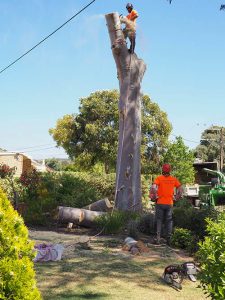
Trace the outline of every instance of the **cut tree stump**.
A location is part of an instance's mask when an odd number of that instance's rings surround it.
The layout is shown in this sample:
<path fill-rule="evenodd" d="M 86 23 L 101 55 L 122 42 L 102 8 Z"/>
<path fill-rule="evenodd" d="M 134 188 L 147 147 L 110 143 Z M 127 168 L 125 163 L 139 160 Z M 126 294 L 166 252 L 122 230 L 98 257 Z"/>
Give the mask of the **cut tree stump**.
<path fill-rule="evenodd" d="M 95 211 L 108 212 L 112 211 L 113 207 L 113 206 L 109 200 L 107 199 L 109 198 L 104 198 L 106 199 L 102 199 L 90 204 L 90 205 L 84 207 L 84 209 L 91 210 L 91 211 Z"/>
<path fill-rule="evenodd" d="M 103 212 L 91 211 L 89 210 L 76 208 L 68 207 L 63 207 L 61 206 L 57 208 L 57 220 L 61 223 L 73 223 L 81 226 L 88 227 L 92 227 L 96 225 L 96 221 L 95 223 L 96 218 L 107 213 Z"/>

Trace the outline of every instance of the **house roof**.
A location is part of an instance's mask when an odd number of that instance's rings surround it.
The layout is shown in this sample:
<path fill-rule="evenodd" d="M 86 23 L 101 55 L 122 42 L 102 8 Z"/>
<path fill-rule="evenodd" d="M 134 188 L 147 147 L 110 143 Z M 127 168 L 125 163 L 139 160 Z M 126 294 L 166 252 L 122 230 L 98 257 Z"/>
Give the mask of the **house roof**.
<path fill-rule="evenodd" d="M 25 153 L 17 152 L 0 152 L 0 156 L 4 156 L 15 155 L 22 155 L 32 160 L 32 158 L 26 154 Z"/>
<path fill-rule="evenodd" d="M 30 160 L 32 165 L 37 169 L 35 170 L 42 171 L 48 170 L 50 172 L 54 171 L 53 169 L 45 165 L 44 160 L 43 163 L 40 163 L 34 160 L 28 155 L 24 153 L 18 152 L 0 152 L 0 156 L 10 156 L 21 155 L 27 159 L 29 159 Z"/>

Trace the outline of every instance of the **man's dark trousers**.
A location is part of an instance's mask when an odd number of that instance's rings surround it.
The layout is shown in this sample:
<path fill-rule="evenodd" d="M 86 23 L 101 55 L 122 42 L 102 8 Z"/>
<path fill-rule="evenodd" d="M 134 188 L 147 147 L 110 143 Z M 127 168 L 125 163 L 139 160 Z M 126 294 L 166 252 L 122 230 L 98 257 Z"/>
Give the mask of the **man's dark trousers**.
<path fill-rule="evenodd" d="M 157 230 L 157 239 L 160 239 L 161 235 L 162 225 L 165 219 L 166 229 L 166 238 L 169 240 L 172 234 L 173 222 L 172 215 L 173 211 L 173 207 L 172 205 L 160 204 L 156 204 L 156 212 Z"/>

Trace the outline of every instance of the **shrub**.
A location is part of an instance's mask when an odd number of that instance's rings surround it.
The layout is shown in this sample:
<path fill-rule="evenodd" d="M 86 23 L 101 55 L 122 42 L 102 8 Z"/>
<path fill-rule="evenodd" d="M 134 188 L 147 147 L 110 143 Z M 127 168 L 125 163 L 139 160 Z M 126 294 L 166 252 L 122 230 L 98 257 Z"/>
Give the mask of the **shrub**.
<path fill-rule="evenodd" d="M 190 230 L 181 228 L 175 228 L 174 232 L 171 239 L 171 244 L 176 247 L 183 249 L 186 249 L 189 253 L 193 253 L 196 249 L 195 245 L 197 244 L 196 242 L 196 238 L 195 238 Z"/>
<path fill-rule="evenodd" d="M 0 178 L 12 177 L 15 173 L 15 168 L 11 168 L 7 165 L 3 164 L 0 164 Z"/>
<path fill-rule="evenodd" d="M 128 220 L 127 228 L 127 232 L 128 236 L 134 238 L 134 239 L 138 239 L 139 237 L 138 221 L 134 220 L 130 220 L 129 222 Z"/>
<path fill-rule="evenodd" d="M 175 202 L 174 207 L 177 207 L 175 208 L 179 207 L 185 209 L 193 207 L 190 201 L 186 198 L 183 198 L 179 200 L 180 201 Z"/>
<path fill-rule="evenodd" d="M 8 200 L 10 200 L 11 204 L 14 205 L 16 204 L 16 200 L 20 201 L 21 196 L 23 191 L 23 188 L 22 187 L 14 177 L 12 178 L 6 178 L 8 177 L 4 178 L 5 179 L 0 178 L 0 187 L 7 196 Z"/>
<path fill-rule="evenodd" d="M 31 172 L 27 173 L 28 172 L 23 172 L 20 177 L 19 180 L 20 183 L 25 187 L 29 188 L 30 191 L 36 190 L 40 182 L 40 173 L 38 173 L 35 169 Z"/>
<path fill-rule="evenodd" d="M 212 299 L 219 300 L 225 299 L 225 237 L 225 214 L 222 214 L 218 222 L 207 219 L 207 230 L 208 236 L 206 236 L 204 242 L 200 242 L 199 249 L 197 256 L 201 265 L 201 270 L 200 277 L 201 283 L 205 291 L 210 295 Z"/>
<path fill-rule="evenodd" d="M 142 175 L 141 177 L 141 181 L 142 195 L 142 200 L 143 208 L 147 208 L 149 204 L 149 196 L 150 182 L 149 178 L 151 178 L 151 176 L 147 177 L 147 180 L 146 177 Z"/>
<path fill-rule="evenodd" d="M 96 222 L 98 227 L 105 233 L 108 234 L 121 232 L 125 227 L 130 220 L 134 220 L 137 219 L 138 215 L 139 214 L 131 212 L 115 211 L 111 212 L 113 213 L 108 213 L 101 216 L 97 218 Z"/>
<path fill-rule="evenodd" d="M 37 178 L 31 174 L 25 174 L 20 178 L 20 182 L 24 185 L 23 193 L 20 200 L 26 203 L 28 208 L 23 216 L 27 224 L 38 225 L 49 225 L 53 221 L 49 218 L 49 214 L 58 206 L 68 206 L 80 208 L 104 197 L 108 194 L 112 193 L 112 188 L 110 191 L 110 185 L 113 181 L 109 176 L 101 177 L 84 173 L 58 172 L 56 173 L 49 173 L 41 174 L 39 180 L 32 180 Z"/>
<path fill-rule="evenodd" d="M 14 177 L 16 170 L 16 168 L 14 167 L 10 168 L 9 166 L 4 164 L 0 164 L 0 172 L 1 186 L 2 186 L 4 190 L 9 192 L 11 202 L 13 203 L 14 207 L 17 207 L 18 205 L 18 191 L 15 182 Z"/>
<path fill-rule="evenodd" d="M 37 300 L 41 299 L 40 294 L 36 287 L 35 274 L 33 268 L 32 258 L 34 257 L 33 244 L 28 239 L 28 231 L 24 224 L 22 219 L 13 208 L 0 189 L 0 267 L 0 299 L 5 300 L 17 300 L 21 299 L 26 300 Z"/>
<path fill-rule="evenodd" d="M 155 214 L 153 213 L 146 213 L 148 214 L 143 214 L 138 221 L 138 230 L 143 233 L 147 234 L 151 234 L 155 233 Z"/>
<path fill-rule="evenodd" d="M 201 209 L 199 210 L 192 207 L 188 208 L 179 207 L 175 207 L 173 213 L 174 222 L 174 226 L 177 227 L 187 229 L 192 231 L 199 239 L 203 239 L 206 234 L 206 218 L 209 218 L 213 220 L 217 219 L 218 214 L 213 208 L 209 208 Z"/>
<path fill-rule="evenodd" d="M 49 218 L 49 214 L 58 206 L 68 206 L 81 208 L 92 203 L 93 202 L 103 198 L 108 197 L 110 201 L 114 200 L 115 190 L 115 174 L 99 174 L 80 172 L 57 172 L 40 174 L 36 172 L 33 172 L 28 174 L 24 173 L 19 179 L 14 179 L 14 184 L 18 192 L 19 198 L 19 202 L 24 202 L 27 208 L 25 213 L 23 213 L 24 220 L 27 224 L 38 225 L 49 225 L 53 221 Z M 149 186 L 148 181 L 142 175 L 142 194 L 143 206 L 145 207 L 149 201 L 148 194 Z M 11 198 L 13 197 L 13 191 L 4 185 L 4 189 Z"/>
<path fill-rule="evenodd" d="M 80 208 L 85 206 L 96 200 L 100 199 L 100 194 L 98 190 L 90 183 L 90 178 L 88 175 L 81 173 L 80 174 L 74 173 L 62 173 L 58 179 L 58 183 L 59 183 L 56 187 L 55 192 L 56 200 L 56 204 L 58 204 L 66 206 L 70 206 Z"/>

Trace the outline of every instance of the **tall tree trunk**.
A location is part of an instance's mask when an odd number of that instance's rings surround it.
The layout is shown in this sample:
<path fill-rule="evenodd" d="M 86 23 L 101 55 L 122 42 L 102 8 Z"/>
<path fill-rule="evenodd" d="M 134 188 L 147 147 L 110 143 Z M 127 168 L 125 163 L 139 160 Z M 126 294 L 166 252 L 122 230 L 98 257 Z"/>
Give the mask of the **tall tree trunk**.
<path fill-rule="evenodd" d="M 141 83 L 146 67 L 145 63 L 134 54 L 129 54 L 121 27 L 120 19 L 118 13 L 113 13 L 105 15 L 112 47 L 112 51 L 116 64 L 119 82 L 120 91 L 119 110 L 120 117 L 119 120 L 119 143 L 117 159 L 116 181 L 115 202 L 115 207 L 120 210 L 131 211 L 139 211 L 142 209 L 141 194 L 141 181 L 140 158 L 141 134 L 141 91 L 140 93 Z"/>

